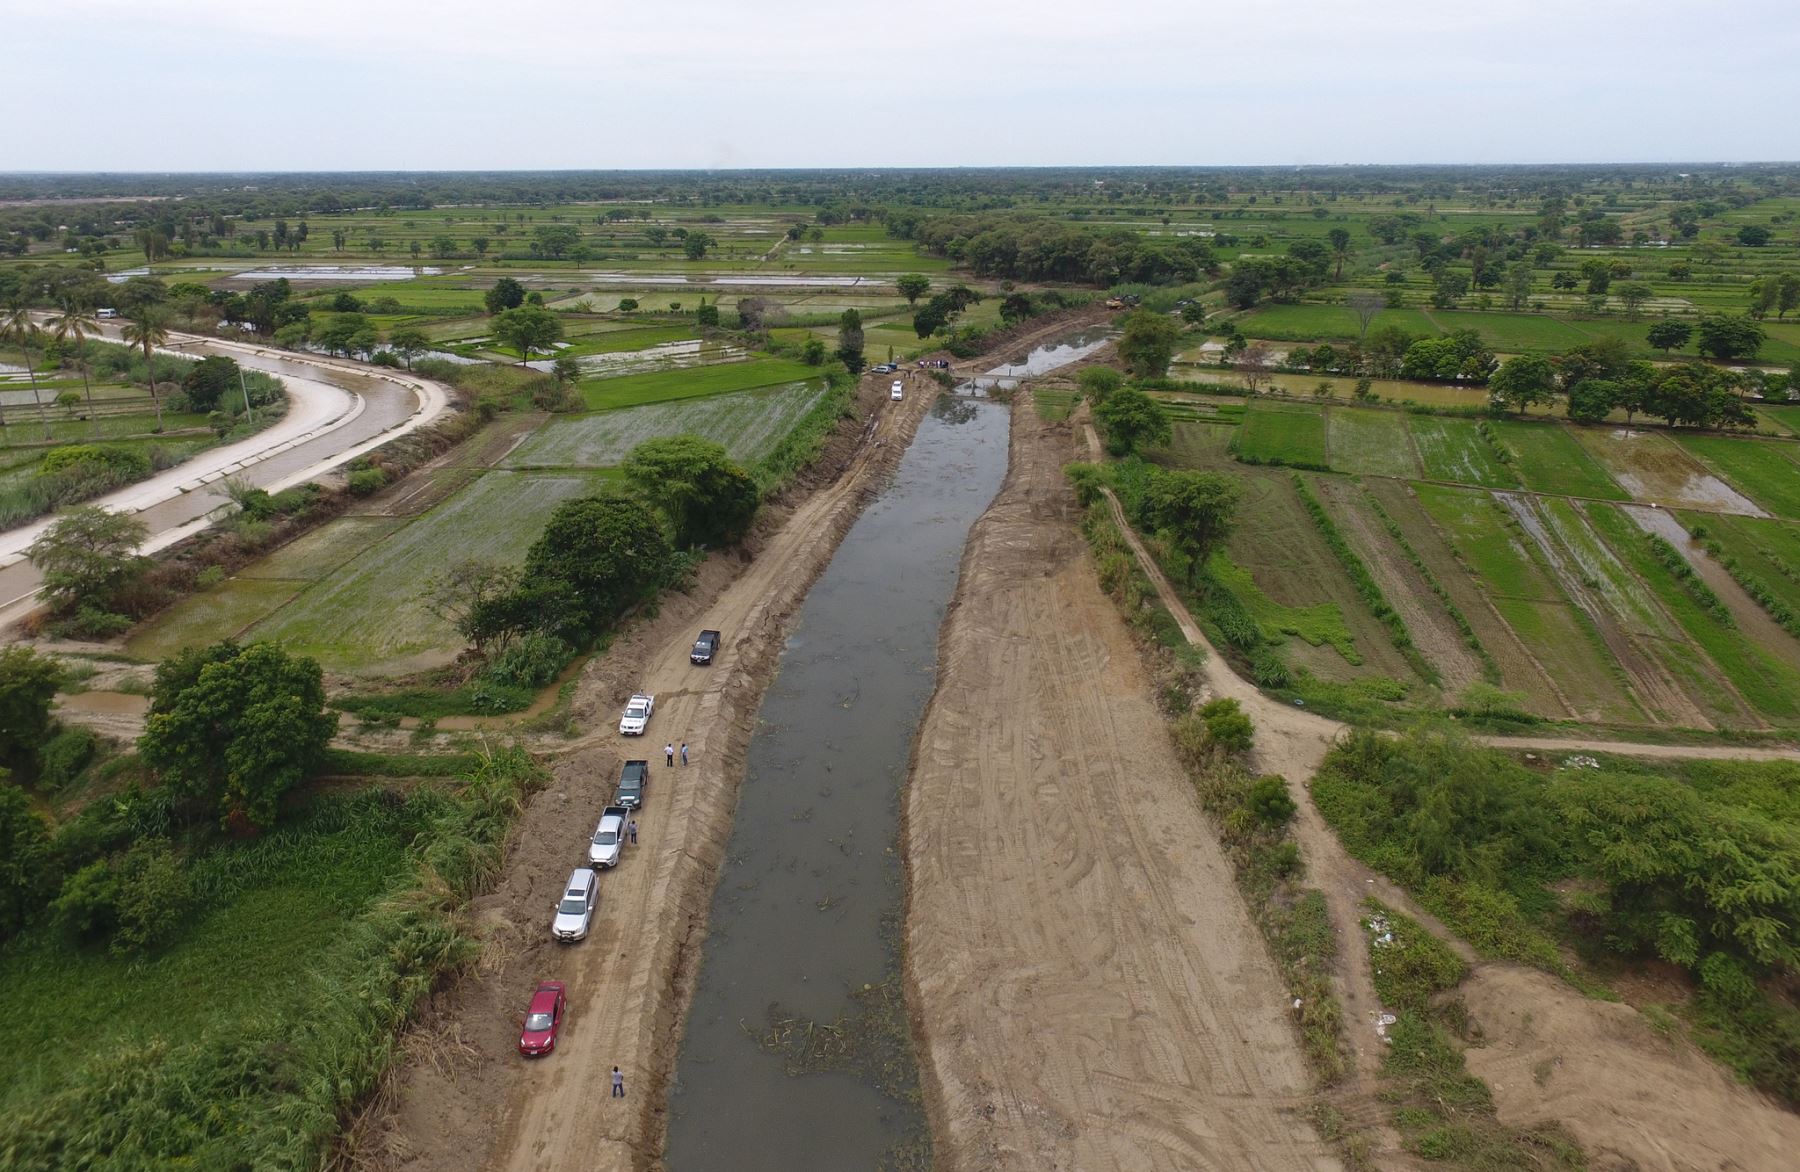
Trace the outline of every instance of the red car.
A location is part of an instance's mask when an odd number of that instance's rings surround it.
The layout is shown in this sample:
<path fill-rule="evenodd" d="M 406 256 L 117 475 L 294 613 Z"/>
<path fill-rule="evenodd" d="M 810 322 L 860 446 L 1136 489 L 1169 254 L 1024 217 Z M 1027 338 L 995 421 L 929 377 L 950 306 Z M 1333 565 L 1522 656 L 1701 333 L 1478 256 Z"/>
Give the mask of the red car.
<path fill-rule="evenodd" d="M 546 1055 L 552 1052 L 566 1013 L 566 987 L 562 982 L 546 981 L 540 983 L 533 997 L 524 1022 L 519 1044 L 521 1054 L 528 1057 Z"/>

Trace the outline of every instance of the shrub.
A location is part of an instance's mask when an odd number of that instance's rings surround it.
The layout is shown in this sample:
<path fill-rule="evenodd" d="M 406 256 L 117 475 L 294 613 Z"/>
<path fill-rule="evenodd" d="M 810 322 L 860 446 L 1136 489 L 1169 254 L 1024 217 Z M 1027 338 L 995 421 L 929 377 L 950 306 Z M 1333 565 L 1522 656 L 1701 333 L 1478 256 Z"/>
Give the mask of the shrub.
<path fill-rule="evenodd" d="M 62 728 L 45 742 L 39 751 L 39 781 L 46 789 L 60 788 L 72 782 L 93 759 L 99 746 L 99 739 L 91 730 L 77 726 Z"/>
<path fill-rule="evenodd" d="M 57 925 L 83 941 L 109 937 L 117 925 L 119 889 L 119 880 L 111 865 L 105 860 L 98 860 L 88 864 L 69 876 L 51 907 L 52 916 Z"/>
<path fill-rule="evenodd" d="M 560 638 L 540 632 L 530 632 L 512 643 L 484 669 L 482 676 L 493 683 L 518 687 L 538 688 L 552 682 L 569 660 L 575 650 Z"/>
<path fill-rule="evenodd" d="M 1252 720 L 1242 710 L 1238 700 L 1230 698 L 1219 698 L 1206 703 L 1197 712 L 1204 724 L 1208 747 L 1227 753 L 1246 753 L 1252 746 L 1254 734 Z"/>
<path fill-rule="evenodd" d="M 352 494 L 359 497 L 369 496 L 385 487 L 389 482 L 389 476 L 385 469 L 378 467 L 370 467 L 354 471 L 349 474 L 347 486 Z"/>
<path fill-rule="evenodd" d="M 183 922 L 192 902 L 191 882 L 183 864 L 165 841 L 155 840 L 134 844 L 118 865 L 119 882 L 115 897 L 116 927 L 110 950 L 122 954 L 145 952 L 171 938 Z"/>
<path fill-rule="evenodd" d="M 1272 827 L 1285 825 L 1295 814 L 1297 806 L 1289 794 L 1286 783 L 1281 777 L 1270 775 L 1258 779 L 1251 787 L 1247 797 L 1247 806 L 1265 824 Z"/>

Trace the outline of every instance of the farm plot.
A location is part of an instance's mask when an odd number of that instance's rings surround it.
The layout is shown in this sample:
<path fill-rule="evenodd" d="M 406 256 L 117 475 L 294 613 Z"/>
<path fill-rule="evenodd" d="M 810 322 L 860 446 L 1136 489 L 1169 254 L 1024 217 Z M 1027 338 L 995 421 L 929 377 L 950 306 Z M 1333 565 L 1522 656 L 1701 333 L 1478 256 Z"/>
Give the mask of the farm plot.
<path fill-rule="evenodd" d="M 593 476 L 494 471 L 304 590 L 293 602 L 253 629 L 252 636 L 281 642 L 296 652 L 316 657 L 329 668 L 352 669 L 389 665 L 398 670 L 425 665 L 407 658 L 442 659 L 457 646 L 459 640 L 449 625 L 425 610 L 421 587 L 458 561 L 476 559 L 510 564 L 520 561 L 555 506 L 590 490 L 597 483 Z"/>
<path fill-rule="evenodd" d="M 1203 470 L 1220 470 L 1231 465 L 1230 447 L 1238 428 L 1230 424 L 1196 421 L 1176 421 L 1172 426 L 1173 438 L 1170 446 L 1153 454 L 1157 462 L 1173 467 Z"/>
<path fill-rule="evenodd" d="M 1259 403 L 1251 404 L 1231 448 L 1241 462 L 1253 464 L 1268 464 L 1324 470 L 1328 469 L 1323 416 L 1317 409 Z"/>
<path fill-rule="evenodd" d="M 1619 500 L 1629 499 L 1628 494 L 1612 481 L 1598 462 L 1559 424 L 1532 424 L 1509 420 L 1495 420 L 1488 425 L 1515 457 L 1512 466 L 1528 490 L 1557 494 Z"/>
<path fill-rule="evenodd" d="M 405 522 L 399 518 L 364 516 L 350 516 L 334 520 L 302 536 L 241 570 L 237 576 L 241 578 L 314 580 L 322 577 L 393 532 Z"/>
<path fill-rule="evenodd" d="M 1498 613 L 1480 583 L 1468 571 L 1449 540 L 1423 508 L 1412 486 L 1396 481 L 1377 479 L 1363 485 L 1370 501 L 1396 525 L 1429 574 L 1467 620 L 1477 640 L 1496 663 L 1502 688 L 1523 698 L 1523 708 L 1554 720 L 1572 713 L 1543 667 Z"/>
<path fill-rule="evenodd" d="M 1770 513 L 1787 518 L 1800 518 L 1800 444 L 1723 437 L 1682 435 L 1677 440 L 1686 451 L 1720 474 L 1744 495 Z"/>
<path fill-rule="evenodd" d="M 1230 566 L 1215 568 L 1273 640 L 1292 634 L 1301 645 L 1290 641 L 1282 652 L 1288 663 L 1331 681 L 1374 676 L 1410 681 L 1416 678 L 1410 666 L 1392 644 L 1387 631 L 1362 602 L 1343 567 L 1304 508 L 1288 476 L 1250 473 L 1244 476 L 1244 495 L 1238 527 L 1226 548 Z M 1242 571 L 1242 579 L 1230 580 L 1233 569 Z"/>
<path fill-rule="evenodd" d="M 1659 432 L 1607 427 L 1585 427 L 1573 429 L 1579 442 L 1597 459 L 1633 499 L 1666 505 L 1766 517 L 1765 511 L 1709 471 L 1681 447 Z"/>
<path fill-rule="evenodd" d="M 1518 484 L 1518 479 L 1508 466 L 1498 460 L 1494 449 L 1482 435 L 1476 421 L 1436 416 L 1407 416 L 1413 441 L 1423 465 L 1425 478 L 1488 487 L 1509 487 Z"/>
<path fill-rule="evenodd" d="M 1582 330 L 1560 319 L 1542 314 L 1458 310 L 1450 311 L 1436 310 L 1426 314 L 1446 332 L 1463 329 L 1475 329 L 1489 347 L 1502 353 L 1560 351 L 1592 340 Z"/>
<path fill-rule="evenodd" d="M 1718 722 L 1742 724 L 1746 715 L 1705 665 L 1696 660 L 1676 623 L 1664 612 L 1653 594 L 1592 531 L 1573 501 L 1511 493 L 1496 494 L 1525 535 L 1535 544 L 1539 561 L 1573 604 L 1582 612 L 1626 676 L 1635 698 L 1657 722 L 1702 728 Z"/>
<path fill-rule="evenodd" d="M 1740 572 L 1762 584 L 1771 594 L 1791 611 L 1800 614 L 1800 527 L 1779 520 L 1693 513 L 1680 513 L 1681 523 L 1690 530 L 1702 527 L 1708 539 L 1718 543 L 1724 556 L 1734 560 Z"/>
<path fill-rule="evenodd" d="M 704 396 L 801 381 L 818 376 L 818 369 L 797 361 L 775 358 L 761 358 L 754 360 L 686 370 L 669 370 L 601 379 L 584 379 L 578 386 L 590 409 L 598 410 Z"/>
<path fill-rule="evenodd" d="M 1509 515 L 1485 491 L 1421 484 L 1416 489 L 1421 505 L 1445 533 L 1453 549 L 1497 611 L 1543 669 L 1574 713 L 1583 720 L 1636 721 L 1643 715 L 1625 689 L 1621 673 L 1591 623 L 1573 607 L 1541 564 L 1516 524 L 1508 525 Z"/>
<path fill-rule="evenodd" d="M 1316 304 L 1288 304 L 1262 307 L 1243 317 L 1237 324 L 1246 337 L 1310 342 L 1324 340 L 1355 341 L 1360 335 L 1360 323 L 1356 313 L 1347 306 Z M 1416 336 L 1436 337 L 1442 332 L 1429 316 L 1415 309 L 1384 309 L 1376 315 L 1369 328 L 1397 326 Z"/>
<path fill-rule="evenodd" d="M 695 339 L 686 339 L 666 342 L 641 349 L 587 354 L 576 359 L 584 376 L 608 378 L 659 371 L 680 370 L 749 360 L 749 352 L 740 346 Z"/>
<path fill-rule="evenodd" d="M 179 601 L 133 633 L 125 648 L 133 658 L 156 662 L 189 647 L 204 646 L 237 636 L 283 607 L 305 587 L 301 580 L 238 577 Z"/>
<path fill-rule="evenodd" d="M 1655 557 L 1646 534 L 1619 506 L 1587 501 L 1579 506 L 1592 526 L 1635 577 L 1649 589 L 1690 640 L 1700 648 L 1751 710 L 1771 719 L 1789 721 L 1800 715 L 1800 656 L 1789 662 L 1727 617 L 1722 618 L 1704 602 L 1710 590 L 1695 577 L 1680 579 Z"/>
<path fill-rule="evenodd" d="M 1419 475 L 1419 464 L 1403 415 L 1394 411 L 1334 407 L 1325 413 L 1329 466 L 1338 472 L 1411 478 Z"/>
<path fill-rule="evenodd" d="M 824 391 L 822 383 L 816 380 L 757 390 L 667 402 L 552 420 L 520 445 L 505 461 L 507 467 L 606 467 L 619 464 L 643 440 L 686 433 L 721 443 L 739 464 L 752 464 L 768 453 L 819 400 Z"/>

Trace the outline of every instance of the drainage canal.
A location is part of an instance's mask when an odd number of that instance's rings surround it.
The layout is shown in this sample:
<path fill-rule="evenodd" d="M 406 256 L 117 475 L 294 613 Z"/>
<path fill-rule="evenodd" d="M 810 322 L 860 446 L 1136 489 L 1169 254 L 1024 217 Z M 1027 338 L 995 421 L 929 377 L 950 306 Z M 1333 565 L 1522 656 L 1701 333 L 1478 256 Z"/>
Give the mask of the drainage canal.
<path fill-rule="evenodd" d="M 667 1164 L 677 1172 L 928 1167 L 929 1149 L 899 974 L 900 875 L 897 835 L 901 793 L 914 733 L 934 684 L 936 643 L 969 528 L 995 496 L 1007 467 L 1008 415 L 1000 405 L 943 395 L 922 423 L 891 484 L 864 512 L 808 595 L 760 713 L 730 841 L 711 908 L 708 934 L 671 1100 Z"/>

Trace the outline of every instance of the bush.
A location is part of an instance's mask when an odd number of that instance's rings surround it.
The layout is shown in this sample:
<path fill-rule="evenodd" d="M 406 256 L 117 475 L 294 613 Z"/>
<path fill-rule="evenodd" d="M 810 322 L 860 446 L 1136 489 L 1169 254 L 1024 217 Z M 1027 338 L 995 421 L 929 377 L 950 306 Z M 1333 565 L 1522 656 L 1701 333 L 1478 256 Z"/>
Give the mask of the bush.
<path fill-rule="evenodd" d="M 483 678 L 494 683 L 516 687 L 539 688 L 553 681 L 573 655 L 574 649 L 560 638 L 539 632 L 530 632 L 515 641 L 483 670 Z"/>
<path fill-rule="evenodd" d="M 1204 723 L 1208 747 L 1217 751 L 1235 754 L 1248 752 L 1252 748 L 1254 733 L 1252 721 L 1242 710 L 1238 700 L 1230 698 L 1220 698 L 1211 701 L 1201 707 L 1197 713 Z"/>
<path fill-rule="evenodd" d="M 354 471 L 349 474 L 347 485 L 349 491 L 354 495 L 360 497 L 369 496 L 387 486 L 389 479 L 387 471 L 380 467 L 370 467 Z"/>
<path fill-rule="evenodd" d="M 89 729 L 78 726 L 62 728 L 45 742 L 39 751 L 39 783 L 48 789 L 58 789 L 72 782 L 93 759 L 99 746 L 99 738 Z"/>
<path fill-rule="evenodd" d="M 1247 799 L 1247 805 L 1260 821 L 1272 827 L 1285 825 L 1295 814 L 1297 806 L 1289 794 L 1286 783 L 1281 777 L 1270 775 L 1259 779 L 1251 786 Z"/>
<path fill-rule="evenodd" d="M 142 953 L 169 940 L 181 926 L 192 903 L 192 888 L 185 866 L 164 841 L 148 841 L 132 846 L 118 866 L 119 883 L 115 897 L 116 927 L 110 949 L 117 954 Z"/>

